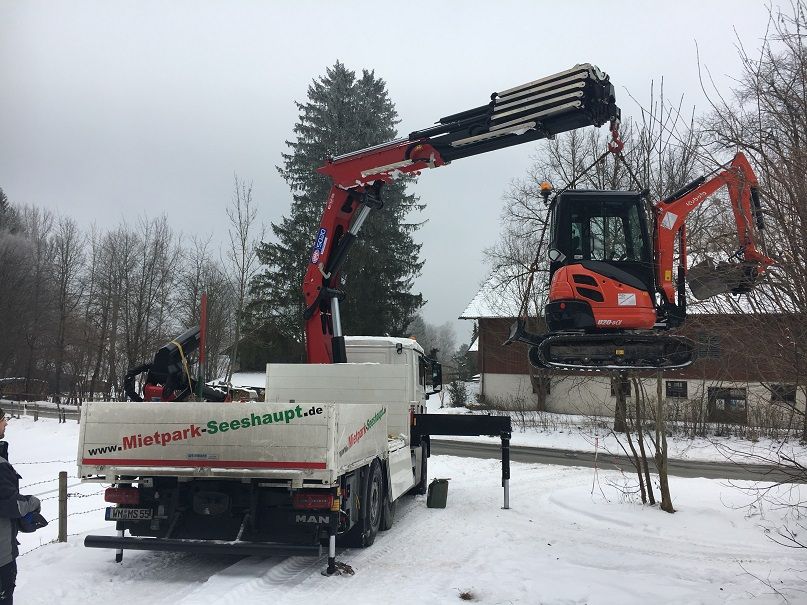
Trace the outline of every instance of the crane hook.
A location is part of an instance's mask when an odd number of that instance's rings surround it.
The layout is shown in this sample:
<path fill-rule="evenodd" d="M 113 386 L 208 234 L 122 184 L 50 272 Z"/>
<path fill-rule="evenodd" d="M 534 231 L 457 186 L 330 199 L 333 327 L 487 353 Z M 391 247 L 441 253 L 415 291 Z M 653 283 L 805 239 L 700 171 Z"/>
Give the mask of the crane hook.
<path fill-rule="evenodd" d="M 616 155 L 620 154 L 624 146 L 624 143 L 621 138 L 619 132 L 619 128 L 620 122 L 618 118 L 612 118 L 609 126 L 611 133 L 612 140 L 608 143 L 607 147 L 608 151 Z"/>

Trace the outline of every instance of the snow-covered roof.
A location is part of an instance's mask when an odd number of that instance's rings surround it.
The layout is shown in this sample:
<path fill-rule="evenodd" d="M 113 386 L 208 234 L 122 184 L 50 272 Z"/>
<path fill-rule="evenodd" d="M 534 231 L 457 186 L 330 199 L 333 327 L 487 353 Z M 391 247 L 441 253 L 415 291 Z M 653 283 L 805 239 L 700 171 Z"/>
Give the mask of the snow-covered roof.
<path fill-rule="evenodd" d="M 479 350 L 479 339 L 475 338 L 469 347 L 468 352 L 478 352 Z"/>
<path fill-rule="evenodd" d="M 459 318 L 464 319 L 518 317 L 529 274 L 528 270 L 519 270 L 514 267 L 492 272 L 481 286 L 476 295 Z M 533 300 L 540 296 L 545 286 L 543 282 L 544 278 L 541 273 L 537 273 L 534 281 L 532 295 Z M 535 314 L 535 303 L 531 301 L 529 312 Z"/>

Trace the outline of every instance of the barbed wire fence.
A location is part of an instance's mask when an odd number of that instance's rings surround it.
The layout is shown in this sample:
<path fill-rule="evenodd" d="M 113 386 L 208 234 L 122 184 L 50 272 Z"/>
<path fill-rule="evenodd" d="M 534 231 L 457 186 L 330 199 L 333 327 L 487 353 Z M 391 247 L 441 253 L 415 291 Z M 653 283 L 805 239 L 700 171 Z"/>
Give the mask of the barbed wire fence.
<path fill-rule="evenodd" d="M 41 503 L 53 500 L 59 500 L 59 510 L 54 518 L 47 519 L 49 523 L 58 521 L 58 535 L 54 538 L 41 543 L 19 554 L 20 557 L 49 545 L 61 542 L 66 542 L 68 537 L 81 535 L 82 532 L 67 533 L 67 518 L 93 513 L 105 510 L 106 506 L 96 507 L 68 512 L 68 505 L 71 500 L 76 502 L 97 497 L 104 493 L 105 489 L 96 490 L 88 493 L 83 493 L 76 491 L 68 491 L 68 489 L 78 487 L 81 483 L 68 484 L 68 479 L 79 479 L 78 475 L 68 475 L 66 471 L 61 471 L 57 477 L 29 483 L 20 487 L 21 490 L 39 486 L 46 486 L 58 483 L 56 488 L 40 491 L 36 496 L 47 494 L 57 491 L 56 495 L 38 498 Z M 50 461 L 32 461 L 25 464 L 66 463 L 75 463 L 75 460 L 54 460 Z"/>

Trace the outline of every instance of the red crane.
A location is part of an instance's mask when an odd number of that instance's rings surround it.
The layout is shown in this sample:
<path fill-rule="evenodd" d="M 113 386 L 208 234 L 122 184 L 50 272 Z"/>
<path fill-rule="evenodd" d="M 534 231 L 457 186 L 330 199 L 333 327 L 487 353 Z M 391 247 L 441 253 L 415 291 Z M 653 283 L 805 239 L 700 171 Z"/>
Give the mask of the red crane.
<path fill-rule="evenodd" d="M 454 160 L 536 140 L 577 128 L 617 121 L 621 115 L 609 77 L 591 64 L 582 64 L 565 71 L 499 92 L 492 93 L 488 104 L 442 118 L 432 127 L 412 133 L 407 137 L 330 159 L 317 171 L 330 177 L 332 183 L 312 250 L 303 286 L 306 307 L 305 320 L 307 359 L 309 363 L 345 362 L 344 338 L 342 333 L 339 303 L 338 276 L 350 247 L 371 211 L 382 208 L 383 185 L 403 174 L 415 174 L 424 169 L 441 167 Z"/>

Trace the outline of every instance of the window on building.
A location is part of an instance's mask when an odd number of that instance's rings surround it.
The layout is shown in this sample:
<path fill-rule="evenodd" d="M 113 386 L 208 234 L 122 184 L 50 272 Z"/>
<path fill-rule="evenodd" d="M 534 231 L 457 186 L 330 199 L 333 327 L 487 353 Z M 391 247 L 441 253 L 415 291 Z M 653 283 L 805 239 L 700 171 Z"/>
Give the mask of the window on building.
<path fill-rule="evenodd" d="M 706 358 L 719 358 L 721 355 L 721 350 L 720 337 L 717 335 L 711 334 L 704 332 L 699 332 L 696 336 L 696 357 L 701 359 Z"/>
<path fill-rule="evenodd" d="M 746 388 L 736 388 L 708 387 L 708 410 L 710 422 L 726 422 L 740 424 L 747 424 L 747 399 Z"/>
<path fill-rule="evenodd" d="M 666 383 L 666 398 L 688 398 L 687 381 L 683 380 L 679 381 L 675 380 L 668 380 Z"/>
<path fill-rule="evenodd" d="M 622 390 L 626 398 L 627 397 L 631 397 L 631 381 L 626 379 L 621 381 L 622 385 Z M 612 397 L 617 397 L 617 390 L 619 387 L 620 379 L 616 378 L 611 379 L 610 393 Z"/>
<path fill-rule="evenodd" d="M 794 405 L 796 401 L 796 385 L 790 384 L 769 384 L 768 388 L 771 394 L 771 402 L 776 403 L 785 403 Z"/>

